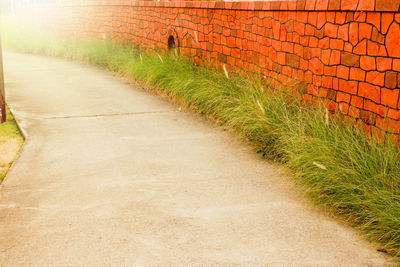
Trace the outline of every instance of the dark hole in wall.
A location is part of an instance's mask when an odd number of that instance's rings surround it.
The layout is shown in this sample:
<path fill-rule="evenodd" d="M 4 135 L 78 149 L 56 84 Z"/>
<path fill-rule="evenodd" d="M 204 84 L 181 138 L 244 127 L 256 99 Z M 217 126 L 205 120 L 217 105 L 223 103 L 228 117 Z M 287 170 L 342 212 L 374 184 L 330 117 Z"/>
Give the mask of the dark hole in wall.
<path fill-rule="evenodd" d="M 172 49 L 176 47 L 175 39 L 171 34 L 168 39 L 168 49 Z"/>

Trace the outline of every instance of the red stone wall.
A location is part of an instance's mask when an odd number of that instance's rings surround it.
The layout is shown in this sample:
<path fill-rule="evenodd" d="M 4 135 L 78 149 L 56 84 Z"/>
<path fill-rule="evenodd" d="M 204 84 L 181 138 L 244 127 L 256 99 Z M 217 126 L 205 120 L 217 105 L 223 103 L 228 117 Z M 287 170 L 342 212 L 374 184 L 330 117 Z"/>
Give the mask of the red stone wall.
<path fill-rule="evenodd" d="M 180 53 L 189 57 L 199 64 L 205 61 L 225 65 L 229 70 L 241 68 L 262 74 L 273 81 L 275 86 L 286 85 L 295 85 L 294 94 L 298 94 L 307 100 L 321 100 L 326 101 L 330 110 L 342 113 L 363 123 L 367 131 L 379 133 L 378 129 L 397 134 L 400 132 L 400 104 L 399 100 L 400 82 L 400 0 L 298 0 L 275 2 L 216 2 L 206 1 L 166 2 L 144 1 L 100 1 L 66 5 L 54 12 L 59 23 L 55 24 L 56 28 L 62 27 L 75 35 L 119 39 L 140 48 L 167 49 L 167 42 L 170 35 L 174 36 L 179 47 Z"/>

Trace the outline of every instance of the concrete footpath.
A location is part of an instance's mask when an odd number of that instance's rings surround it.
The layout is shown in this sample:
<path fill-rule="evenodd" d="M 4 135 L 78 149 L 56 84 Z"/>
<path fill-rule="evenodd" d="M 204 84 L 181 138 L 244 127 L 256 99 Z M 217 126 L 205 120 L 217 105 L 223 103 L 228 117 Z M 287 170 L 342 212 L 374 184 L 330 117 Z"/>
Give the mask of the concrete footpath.
<path fill-rule="evenodd" d="M 344 226 L 308 205 L 279 167 L 261 159 L 250 147 L 223 130 L 195 115 L 178 111 L 176 107 L 129 85 L 103 70 L 57 59 L 11 53 L 5 54 L 7 97 L 19 123 L 28 136 L 22 153 L 0 189 L 0 266 L 266 266 L 383 266 L 388 259 L 348 227 Z"/>

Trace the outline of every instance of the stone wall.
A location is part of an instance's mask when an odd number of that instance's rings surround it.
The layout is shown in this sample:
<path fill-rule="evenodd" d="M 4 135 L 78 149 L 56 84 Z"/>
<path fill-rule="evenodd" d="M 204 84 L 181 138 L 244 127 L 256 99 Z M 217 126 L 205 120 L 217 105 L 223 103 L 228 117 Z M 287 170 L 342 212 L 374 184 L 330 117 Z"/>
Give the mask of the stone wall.
<path fill-rule="evenodd" d="M 399 101 L 400 79 L 400 0 L 299 0 L 295 1 L 255 2 L 174 1 L 170 2 L 146 1 L 97 1 L 66 4 L 61 7 L 52 7 L 52 26 L 76 36 L 88 36 L 121 40 L 136 47 L 152 49 L 168 49 L 168 40 L 172 35 L 181 54 L 190 58 L 198 64 L 209 62 L 216 64 L 224 64 L 228 70 L 246 69 L 263 75 L 277 87 L 284 85 L 294 89 L 292 93 L 301 96 L 307 101 L 325 101 L 330 110 L 342 113 L 362 124 L 367 131 L 378 134 L 381 130 L 396 134 L 400 133 L 400 105 Z"/>

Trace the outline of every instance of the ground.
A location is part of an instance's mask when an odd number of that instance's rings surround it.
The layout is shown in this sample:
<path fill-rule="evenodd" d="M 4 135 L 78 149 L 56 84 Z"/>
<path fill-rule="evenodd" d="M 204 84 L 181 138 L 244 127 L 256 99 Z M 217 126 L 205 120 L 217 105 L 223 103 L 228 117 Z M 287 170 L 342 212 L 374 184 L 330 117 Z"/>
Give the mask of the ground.
<path fill-rule="evenodd" d="M 353 230 L 332 219 L 325 213 L 312 207 L 293 184 L 282 168 L 264 160 L 240 140 L 218 127 L 190 113 L 180 112 L 178 108 L 125 83 L 102 70 L 63 60 L 10 53 L 5 54 L 5 66 L 8 83 L 9 104 L 27 137 L 23 152 L 2 186 L 0 204 L 0 264 L 23 266 L 67 265 L 80 266 L 103 265 L 126 266 L 192 265 L 253 266 L 278 265 L 321 266 L 380 266 L 389 263 L 389 259 Z"/>
<path fill-rule="evenodd" d="M 19 132 L 14 120 L 11 116 L 11 113 L 7 112 L 9 117 L 6 123 L 0 125 L 0 182 L 4 178 L 21 147 L 23 142 L 23 139 Z"/>

